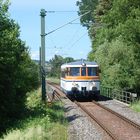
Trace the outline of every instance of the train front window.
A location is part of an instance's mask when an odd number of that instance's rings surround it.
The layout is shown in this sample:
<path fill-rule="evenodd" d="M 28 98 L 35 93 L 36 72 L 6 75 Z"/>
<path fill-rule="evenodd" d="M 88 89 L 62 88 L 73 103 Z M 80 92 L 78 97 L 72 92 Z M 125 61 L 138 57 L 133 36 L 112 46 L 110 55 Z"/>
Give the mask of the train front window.
<path fill-rule="evenodd" d="M 81 76 L 86 76 L 86 67 L 82 67 L 81 70 Z"/>
<path fill-rule="evenodd" d="M 80 76 L 80 68 L 78 67 L 71 67 L 70 70 L 70 76 Z"/>
<path fill-rule="evenodd" d="M 97 67 L 88 67 L 88 76 L 97 76 Z"/>

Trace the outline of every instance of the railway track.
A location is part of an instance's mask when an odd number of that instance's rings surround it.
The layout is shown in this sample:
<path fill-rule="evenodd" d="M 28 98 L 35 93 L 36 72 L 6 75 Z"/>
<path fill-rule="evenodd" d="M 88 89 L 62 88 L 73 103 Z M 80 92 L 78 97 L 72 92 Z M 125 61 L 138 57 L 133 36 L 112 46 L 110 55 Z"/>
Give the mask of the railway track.
<path fill-rule="evenodd" d="M 104 129 L 113 140 L 139 140 L 140 138 L 140 125 L 136 124 L 136 123 L 113 111 L 95 102 L 76 102 L 77 105 L 85 112 L 95 121 Z"/>
<path fill-rule="evenodd" d="M 60 99 L 64 98 L 68 98 L 67 97 L 61 90 L 60 86 L 57 84 L 53 82 L 47 81 L 47 83 L 52 89 L 52 93 L 50 94 L 53 94 L 48 96 L 52 96 L 48 98 L 52 98 L 50 99 L 55 98 L 56 98 L 60 100 L 61 102 L 62 100 Z"/>
<path fill-rule="evenodd" d="M 92 102 L 79 102 L 75 101 L 76 104 L 91 118 L 98 123 L 101 127 L 111 138 L 111 139 L 116 140 L 139 140 L 140 138 L 140 125 L 139 125 L 132 121 L 119 114 L 104 106 L 94 101 Z M 67 98 L 63 93 L 58 85 L 54 83 L 47 83 L 49 84 L 55 88 L 55 90 L 60 97 L 60 98 L 64 97 Z"/>

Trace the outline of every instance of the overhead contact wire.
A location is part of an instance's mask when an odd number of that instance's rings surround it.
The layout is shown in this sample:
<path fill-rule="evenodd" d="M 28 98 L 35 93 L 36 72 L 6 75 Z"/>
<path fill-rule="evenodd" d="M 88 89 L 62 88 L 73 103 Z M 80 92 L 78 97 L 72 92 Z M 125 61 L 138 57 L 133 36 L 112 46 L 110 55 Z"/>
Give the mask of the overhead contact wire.
<path fill-rule="evenodd" d="M 89 11 L 87 12 L 75 19 L 57 28 L 45 34 L 46 35 L 48 35 L 66 26 L 70 24 L 78 19 L 83 16 L 91 12 Z"/>

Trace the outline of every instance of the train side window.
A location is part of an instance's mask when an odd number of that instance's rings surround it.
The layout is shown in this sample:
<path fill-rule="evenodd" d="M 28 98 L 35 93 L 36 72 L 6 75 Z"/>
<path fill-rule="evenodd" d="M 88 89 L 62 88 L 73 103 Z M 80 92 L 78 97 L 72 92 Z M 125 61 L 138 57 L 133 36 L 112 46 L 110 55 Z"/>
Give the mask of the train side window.
<path fill-rule="evenodd" d="M 86 67 L 81 67 L 81 76 L 86 76 Z"/>
<path fill-rule="evenodd" d="M 61 77 L 66 78 L 64 77 L 68 76 L 68 68 L 64 69 L 61 71 Z"/>
<path fill-rule="evenodd" d="M 97 76 L 97 67 L 88 67 L 88 76 Z"/>
<path fill-rule="evenodd" d="M 70 76 L 80 76 L 80 68 L 78 67 L 71 67 L 70 70 Z"/>

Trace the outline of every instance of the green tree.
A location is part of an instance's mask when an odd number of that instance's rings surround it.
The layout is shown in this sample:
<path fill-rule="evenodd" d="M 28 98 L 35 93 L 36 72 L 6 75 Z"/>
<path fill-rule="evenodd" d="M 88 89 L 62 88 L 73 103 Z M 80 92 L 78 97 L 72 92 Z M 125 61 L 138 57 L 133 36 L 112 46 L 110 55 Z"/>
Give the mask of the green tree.
<path fill-rule="evenodd" d="M 75 60 L 71 57 L 67 57 L 65 58 L 64 59 L 64 63 L 74 62 L 73 61 Z"/>
<path fill-rule="evenodd" d="M 91 13 L 85 14 L 87 15 L 82 16 L 80 20 L 82 25 L 87 27 L 88 28 L 91 26 L 89 25 L 95 21 L 93 17 L 93 13 L 95 9 L 97 4 L 98 4 L 98 0 L 80 0 L 82 1 L 77 1 L 76 5 L 79 6 L 79 10 L 78 14 L 81 15 L 82 15 L 89 11 Z"/>
<path fill-rule="evenodd" d="M 54 58 L 52 58 L 49 62 L 50 67 L 51 65 L 51 70 L 48 74 L 48 76 L 53 77 L 61 78 L 60 77 L 61 69 L 61 65 L 65 63 L 68 63 L 73 61 L 75 60 L 71 57 L 69 57 L 63 58 L 63 57 L 59 55 L 55 55 Z"/>
<path fill-rule="evenodd" d="M 8 0 L 4 1 L 0 0 L 0 125 L 0 131 L 2 131 L 6 128 L 10 121 L 11 120 L 15 120 L 20 117 L 23 112 L 23 110 L 25 106 L 26 93 L 31 90 L 37 87 L 39 82 L 38 80 L 37 67 L 31 60 L 28 52 L 28 48 L 26 47 L 24 42 L 19 38 L 20 34 L 19 27 L 15 22 L 14 20 L 10 19 L 8 12 L 8 8 L 9 4 Z"/>
<path fill-rule="evenodd" d="M 93 12 L 93 16 L 90 20 L 87 18 L 88 21 L 93 21 L 94 18 L 94 20 L 96 24 L 91 25 L 89 29 L 89 33 L 92 43 L 92 50 L 89 54 L 89 56 L 88 56 L 90 60 L 96 60 L 100 65 L 102 72 L 101 76 L 103 85 L 104 84 L 110 84 L 117 87 L 118 88 L 125 89 L 123 88 L 128 89 L 140 93 L 140 85 L 138 81 L 140 77 L 140 21 L 140 11 L 139 9 L 140 5 L 140 1 L 138 0 L 102 0 L 98 2 L 98 3 Z M 98 25 L 100 26 L 95 26 Z"/>
<path fill-rule="evenodd" d="M 52 58 L 49 62 L 49 63 L 51 66 L 51 71 L 49 73 L 50 78 L 51 77 L 55 77 L 59 78 L 60 76 L 60 68 L 64 61 L 63 57 L 58 55 L 55 55 L 54 58 Z"/>

